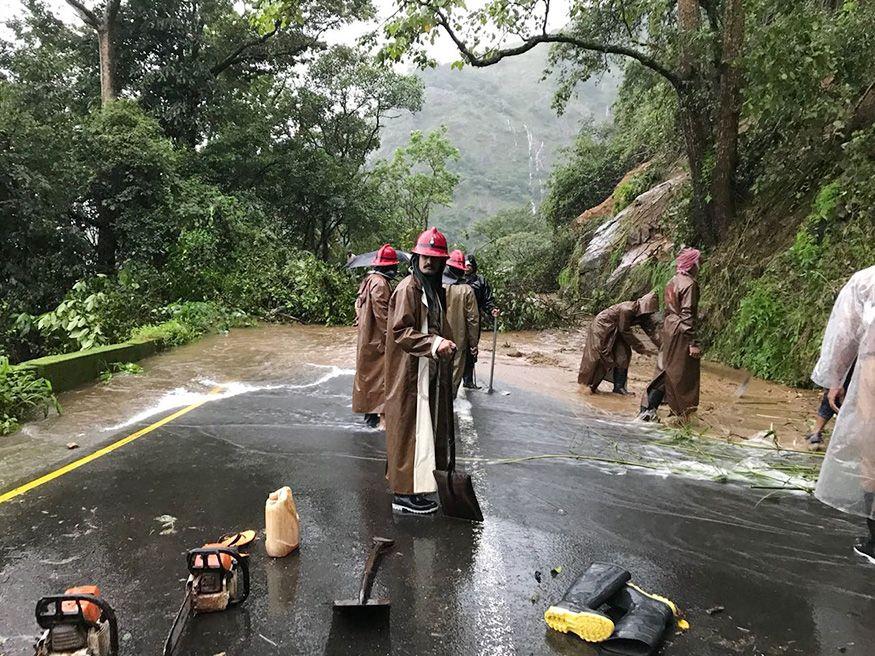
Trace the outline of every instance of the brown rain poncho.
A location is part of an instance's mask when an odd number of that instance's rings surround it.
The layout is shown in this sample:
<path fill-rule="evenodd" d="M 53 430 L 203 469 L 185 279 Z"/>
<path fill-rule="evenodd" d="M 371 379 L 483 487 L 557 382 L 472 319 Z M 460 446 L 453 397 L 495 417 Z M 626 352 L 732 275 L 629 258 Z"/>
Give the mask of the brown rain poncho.
<path fill-rule="evenodd" d="M 875 265 L 854 274 L 841 291 L 834 305 L 823 340 L 820 358 L 812 374 L 812 381 L 826 389 L 842 387 L 845 377 L 856 357 L 857 363 L 846 396 L 840 410 L 816 486 L 815 495 L 819 500 L 842 511 L 875 519 Z"/>
<path fill-rule="evenodd" d="M 452 438 L 453 422 L 452 380 L 448 361 L 437 361 L 436 351 L 442 338 L 452 339 L 452 334 L 443 313 L 429 313 L 426 296 L 419 282 L 413 275 L 409 275 L 398 286 L 390 300 L 386 352 L 386 399 L 384 407 L 387 443 L 388 477 L 391 489 L 396 494 L 418 494 L 437 491 L 433 470 L 446 469 L 448 440 Z M 441 322 L 437 325 L 430 315 L 441 315 Z M 438 386 L 438 370 L 441 374 Z"/>
<path fill-rule="evenodd" d="M 358 332 L 356 367 L 352 400 L 352 409 L 354 413 L 382 414 L 385 397 L 384 378 L 384 357 L 386 346 L 387 317 L 391 288 L 388 278 L 378 273 L 373 272 L 368 274 L 360 286 L 356 302 L 356 316 Z"/>
<path fill-rule="evenodd" d="M 457 350 L 452 363 L 453 395 L 454 399 L 462 381 L 466 359 L 469 355 L 470 349 L 476 348 L 479 337 L 479 312 L 473 289 L 467 283 L 460 282 L 445 286 L 447 302 L 447 321 L 454 336 Z"/>
<path fill-rule="evenodd" d="M 661 344 L 655 377 L 645 392 L 641 405 L 647 407 L 647 396 L 651 390 L 665 389 L 664 402 L 668 404 L 673 414 L 683 417 L 695 411 L 699 404 L 700 388 L 700 360 L 689 356 L 690 345 L 698 345 L 696 335 L 699 294 L 698 282 L 687 273 L 677 273 L 669 282 L 665 291 L 665 316 L 662 328 Z"/>
<path fill-rule="evenodd" d="M 651 292 L 635 301 L 628 301 L 614 305 L 602 311 L 594 318 L 589 327 L 579 369 L 578 382 L 594 388 L 615 368 L 628 369 L 633 348 L 637 353 L 645 353 L 645 345 L 633 334 L 632 325 L 640 325 L 658 348 L 660 343 L 657 325 L 650 319 L 650 315 L 658 311 L 658 300 L 655 293 Z"/>

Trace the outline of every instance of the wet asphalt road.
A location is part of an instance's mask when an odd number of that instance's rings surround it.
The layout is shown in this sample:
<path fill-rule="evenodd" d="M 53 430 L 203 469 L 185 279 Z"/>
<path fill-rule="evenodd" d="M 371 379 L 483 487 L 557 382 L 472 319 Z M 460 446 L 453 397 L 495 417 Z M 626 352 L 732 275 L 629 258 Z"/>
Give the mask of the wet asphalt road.
<path fill-rule="evenodd" d="M 0 507 L 0 655 L 32 654 L 33 610 L 37 597 L 83 583 L 97 583 L 120 617 L 123 655 L 157 655 L 181 599 L 185 569 L 183 552 L 233 529 L 262 528 L 264 500 L 270 491 L 288 483 L 293 488 L 302 522 L 302 551 L 283 560 L 269 560 L 258 541 L 252 551 L 252 595 L 242 608 L 196 619 L 181 652 L 192 656 L 296 654 L 595 654 L 576 639 L 548 631 L 542 619 L 544 608 L 560 597 L 574 575 L 595 559 L 625 565 L 639 584 L 672 598 L 685 608 L 693 629 L 669 639 L 662 653 L 689 656 L 731 654 L 874 654 L 875 646 L 875 569 L 860 565 L 848 548 L 860 526 L 806 497 L 763 497 L 761 491 L 629 470 L 624 473 L 566 460 L 537 460 L 514 464 L 469 463 L 487 520 L 482 527 L 436 517 L 393 517 L 383 475 L 384 436 L 362 428 L 349 411 L 350 376 L 342 375 L 313 388 L 261 390 L 204 405 L 143 438 Z M 472 395 L 474 436 L 469 418 L 461 455 L 487 459 L 585 450 L 590 431 L 616 431 L 615 439 L 635 439 L 620 427 L 593 426 L 557 401 L 513 390 L 510 395 Z M 397 542 L 378 579 L 377 590 L 393 599 L 390 626 L 364 629 L 332 620 L 331 600 L 354 596 L 371 535 L 391 536 Z M 161 535 L 160 515 L 176 517 L 175 533 Z"/>

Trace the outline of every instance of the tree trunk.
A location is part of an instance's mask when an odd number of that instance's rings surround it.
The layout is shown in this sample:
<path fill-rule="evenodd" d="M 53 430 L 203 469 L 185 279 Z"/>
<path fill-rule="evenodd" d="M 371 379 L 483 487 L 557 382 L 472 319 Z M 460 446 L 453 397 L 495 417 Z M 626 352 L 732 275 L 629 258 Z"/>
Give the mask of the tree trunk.
<path fill-rule="evenodd" d="M 114 40 L 115 32 L 115 23 L 103 22 L 97 30 L 99 47 L 101 96 L 101 105 L 105 106 L 117 97 L 114 74 L 116 61 Z"/>
<path fill-rule="evenodd" d="M 684 83 L 684 89 L 678 90 L 680 119 L 691 176 L 692 194 L 690 208 L 690 217 L 694 233 L 694 242 L 708 247 L 715 242 L 714 218 L 708 172 L 706 168 L 706 160 L 712 145 L 709 133 L 707 103 L 705 99 L 707 92 L 696 66 L 696 54 L 693 47 L 694 37 L 701 24 L 700 6 L 698 0 L 678 0 L 678 21 L 680 29 L 680 70 Z"/>
<path fill-rule="evenodd" d="M 95 10 L 87 8 L 80 0 L 66 0 L 67 4 L 71 6 L 79 15 L 85 24 L 95 30 L 98 40 L 100 67 L 101 105 L 104 106 L 117 97 L 114 74 L 116 61 L 115 36 L 118 12 L 121 0 L 107 0 L 102 12 L 99 16 Z"/>
<path fill-rule="evenodd" d="M 680 97 L 680 112 L 681 126 L 685 143 L 685 149 L 690 169 L 692 193 L 690 207 L 690 217 L 694 233 L 694 242 L 704 246 L 712 246 L 716 240 L 714 225 L 713 204 L 709 201 L 710 193 L 709 177 L 706 168 L 706 159 L 711 146 L 708 136 L 706 112 L 693 93 L 686 93 Z"/>
<path fill-rule="evenodd" d="M 726 0 L 724 8 L 723 27 L 723 41 L 717 111 L 715 154 L 715 163 L 711 184 L 716 232 L 722 236 L 732 222 L 735 212 L 735 199 L 734 174 L 737 163 L 737 149 L 740 108 L 740 89 L 742 81 L 742 72 L 739 58 L 744 35 L 744 12 L 742 0 Z"/>

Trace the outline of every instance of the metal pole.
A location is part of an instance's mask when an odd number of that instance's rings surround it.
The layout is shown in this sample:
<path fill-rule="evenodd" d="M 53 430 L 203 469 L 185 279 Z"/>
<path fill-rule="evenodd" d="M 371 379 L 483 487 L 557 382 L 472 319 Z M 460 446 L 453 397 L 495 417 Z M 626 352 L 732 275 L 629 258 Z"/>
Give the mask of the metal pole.
<path fill-rule="evenodd" d="M 493 386 L 496 355 L 498 334 L 497 321 L 497 317 L 493 317 L 493 343 L 490 376 L 489 386 L 487 392 L 488 394 L 492 394 L 494 390 Z"/>

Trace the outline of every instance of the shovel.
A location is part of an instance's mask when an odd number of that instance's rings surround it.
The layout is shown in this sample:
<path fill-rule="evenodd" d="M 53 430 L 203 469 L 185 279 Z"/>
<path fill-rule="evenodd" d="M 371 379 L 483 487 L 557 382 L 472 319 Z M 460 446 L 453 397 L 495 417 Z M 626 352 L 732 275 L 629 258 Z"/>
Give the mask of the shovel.
<path fill-rule="evenodd" d="M 335 611 L 342 612 L 349 616 L 363 616 L 381 618 L 388 616 L 391 604 L 390 600 L 386 598 L 369 598 L 383 553 L 394 545 L 394 540 L 381 537 L 374 537 L 371 551 L 364 570 L 358 598 L 335 601 L 333 607 Z"/>
<path fill-rule="evenodd" d="M 449 455 L 449 461 L 447 471 L 437 470 L 433 472 L 437 484 L 440 501 L 444 515 L 450 517 L 479 522 L 483 522 L 483 517 L 473 486 L 471 475 L 455 470 L 455 436 L 452 430 L 448 441 Z M 436 388 L 436 395 L 438 399 L 438 408 L 440 405 L 440 384 L 442 373 L 440 369 L 444 366 L 440 363 Z"/>
<path fill-rule="evenodd" d="M 491 360 L 490 381 L 487 393 L 491 395 L 494 391 L 493 385 L 494 377 L 494 372 L 496 356 L 498 335 L 497 318 L 493 316 L 493 344 Z"/>

